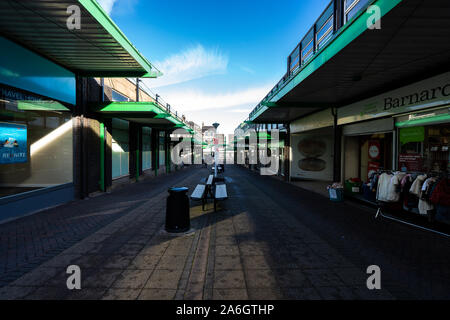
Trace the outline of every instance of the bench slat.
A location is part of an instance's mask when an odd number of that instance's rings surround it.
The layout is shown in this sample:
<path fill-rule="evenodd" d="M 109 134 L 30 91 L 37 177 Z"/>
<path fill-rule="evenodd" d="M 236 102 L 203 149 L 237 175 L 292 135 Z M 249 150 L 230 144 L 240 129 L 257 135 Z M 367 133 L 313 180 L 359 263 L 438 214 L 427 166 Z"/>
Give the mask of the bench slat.
<path fill-rule="evenodd" d="M 225 199 L 227 198 L 227 194 L 226 185 L 224 184 L 218 184 L 220 185 L 216 185 L 215 196 L 216 199 Z"/>
<path fill-rule="evenodd" d="M 207 182 L 207 185 L 211 185 L 213 181 L 213 175 L 209 175 Z"/>
<path fill-rule="evenodd" d="M 191 195 L 191 198 L 194 199 L 202 199 L 205 191 L 205 185 L 201 184 L 198 184 L 195 189 Z"/>

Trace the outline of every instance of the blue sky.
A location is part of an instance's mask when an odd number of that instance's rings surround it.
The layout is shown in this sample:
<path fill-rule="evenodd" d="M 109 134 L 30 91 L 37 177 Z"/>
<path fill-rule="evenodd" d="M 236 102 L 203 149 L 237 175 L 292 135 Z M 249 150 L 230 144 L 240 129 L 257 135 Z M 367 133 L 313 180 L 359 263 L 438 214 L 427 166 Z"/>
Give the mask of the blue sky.
<path fill-rule="evenodd" d="M 157 0 L 97 0 L 131 41 L 164 75 L 158 79 L 149 79 L 145 81 L 153 92 L 157 93 L 175 109 L 197 124 L 220 122 L 219 132 L 232 133 L 235 127 L 247 117 L 249 113 L 286 72 L 286 58 L 326 7 L 330 0 L 189 0 L 183 1 Z"/>

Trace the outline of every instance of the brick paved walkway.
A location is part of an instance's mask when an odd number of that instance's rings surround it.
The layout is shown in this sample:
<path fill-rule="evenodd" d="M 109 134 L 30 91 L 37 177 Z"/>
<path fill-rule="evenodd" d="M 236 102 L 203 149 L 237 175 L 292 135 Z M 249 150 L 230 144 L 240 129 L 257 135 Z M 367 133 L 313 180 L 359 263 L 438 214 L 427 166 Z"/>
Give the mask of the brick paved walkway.
<path fill-rule="evenodd" d="M 226 172 L 230 197 L 215 214 L 211 203 L 203 213 L 199 203 L 191 203 L 191 232 L 178 236 L 169 235 L 163 231 L 167 182 L 158 187 L 155 181 L 143 182 L 117 193 L 69 205 L 92 207 L 89 201 L 100 203 L 90 210 L 100 216 L 127 200 L 133 203 L 112 221 L 99 223 L 91 228 L 91 233 L 37 267 L 0 289 L 0 299 L 323 299 L 383 299 L 427 297 L 448 298 L 449 279 L 448 264 L 448 240 L 388 222 L 374 223 L 371 211 L 347 203 L 333 204 L 323 197 L 271 178 L 258 176 L 239 167 L 227 167 Z M 172 175 L 171 182 L 192 188 L 209 173 L 206 169 L 188 169 Z M 371 264 L 379 264 L 382 270 L 382 290 L 372 292 L 366 288 L 366 267 Z M 66 267 L 71 264 L 79 265 L 82 273 L 81 290 L 68 290 L 66 286 Z M 75 215 L 65 221 L 65 228 L 69 229 L 79 216 Z M 412 269 L 423 268 L 419 276 L 404 265 Z M 433 275 L 427 274 L 429 270 L 440 272 Z M 409 252 L 399 254 L 400 247 Z M 26 219 L 40 220 L 37 215 Z M 138 192 L 130 192 L 131 188 L 138 188 Z M 398 274 L 403 272 L 403 277 L 398 279 Z M 431 253 L 434 260 L 428 260 Z"/>
<path fill-rule="evenodd" d="M 84 238 L 144 203 L 146 199 L 154 196 L 184 177 L 188 176 L 191 169 L 187 168 L 174 174 L 159 176 L 138 184 L 134 184 L 110 194 L 71 203 L 7 223 L 0 224 L 0 288 L 35 268 L 39 265 L 80 241 Z"/>

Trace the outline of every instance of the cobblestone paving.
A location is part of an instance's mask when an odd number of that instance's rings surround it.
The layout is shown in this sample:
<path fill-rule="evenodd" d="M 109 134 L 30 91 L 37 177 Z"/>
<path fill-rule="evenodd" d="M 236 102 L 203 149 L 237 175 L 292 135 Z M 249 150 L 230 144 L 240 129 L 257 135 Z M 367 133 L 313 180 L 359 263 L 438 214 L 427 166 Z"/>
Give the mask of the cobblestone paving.
<path fill-rule="evenodd" d="M 351 226 L 360 237 L 367 237 L 357 231 L 366 227 L 341 218 L 342 211 L 351 216 L 358 214 L 369 222 L 372 217 L 362 209 L 346 203 L 337 205 L 318 195 L 314 195 L 274 179 L 256 176 L 239 167 L 227 167 L 226 171 L 229 199 L 220 205 L 218 212 L 213 212 L 211 202 L 202 213 L 200 203 L 191 203 L 191 231 L 174 237 L 164 231 L 166 188 L 154 188 L 159 192 L 150 197 L 143 193 L 129 197 L 135 200 L 141 198 L 145 200 L 57 255 L 0 289 L 0 299 L 238 299 L 388 299 L 416 297 L 404 281 L 400 281 L 384 262 L 390 259 L 390 263 L 405 271 L 403 263 L 394 257 L 397 244 L 389 251 L 383 252 L 384 258 L 377 253 L 381 247 L 376 243 L 362 251 L 359 243 L 338 243 L 333 237 L 340 237 Z M 437 239 L 425 234 L 396 225 L 389 225 L 389 232 L 400 232 L 407 242 L 434 241 L 438 249 L 448 245 L 445 239 Z M 209 173 L 205 168 L 175 173 L 177 185 L 187 186 L 191 189 Z M 382 290 L 368 290 L 366 286 L 368 261 L 382 266 Z M 71 263 L 81 267 L 81 290 L 68 290 L 66 269 Z M 375 224 L 367 238 L 378 237 L 383 245 L 386 237 L 378 231 L 388 229 L 382 224 Z M 407 281 L 430 281 L 427 277 L 421 279 L 407 273 Z M 320 229 L 308 219 L 315 214 L 322 225 Z M 435 257 L 442 264 L 446 263 L 445 252 Z M 319 201 L 316 208 L 311 208 L 311 201 Z M 419 255 L 412 245 L 410 255 Z M 427 297 L 421 292 L 414 292 L 421 297 Z M 348 232 L 350 240 L 355 235 Z M 327 214 L 328 222 L 322 216 Z"/>

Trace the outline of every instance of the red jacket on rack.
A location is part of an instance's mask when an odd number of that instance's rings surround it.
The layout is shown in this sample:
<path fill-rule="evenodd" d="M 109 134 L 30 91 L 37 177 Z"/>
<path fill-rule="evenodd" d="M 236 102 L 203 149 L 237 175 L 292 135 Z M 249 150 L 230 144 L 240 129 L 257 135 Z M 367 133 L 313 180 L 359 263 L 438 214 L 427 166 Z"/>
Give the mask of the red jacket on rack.
<path fill-rule="evenodd" d="M 442 179 L 438 184 L 434 190 L 432 194 L 430 199 L 432 203 L 439 204 L 445 206 L 450 206 L 450 179 Z"/>

